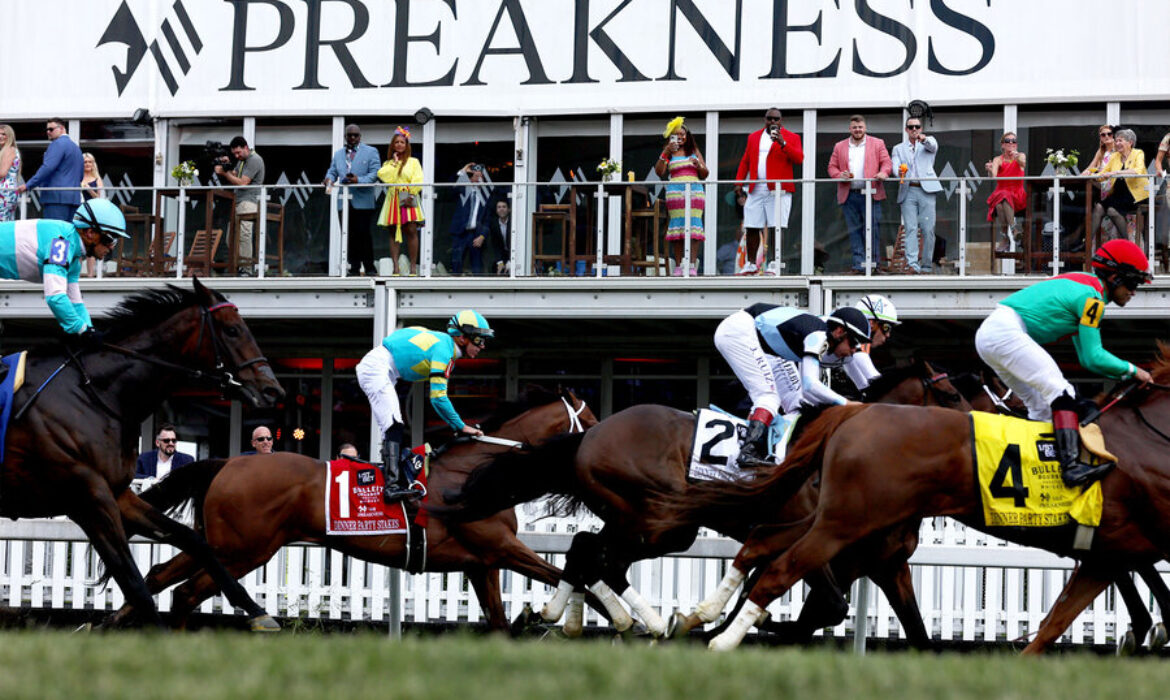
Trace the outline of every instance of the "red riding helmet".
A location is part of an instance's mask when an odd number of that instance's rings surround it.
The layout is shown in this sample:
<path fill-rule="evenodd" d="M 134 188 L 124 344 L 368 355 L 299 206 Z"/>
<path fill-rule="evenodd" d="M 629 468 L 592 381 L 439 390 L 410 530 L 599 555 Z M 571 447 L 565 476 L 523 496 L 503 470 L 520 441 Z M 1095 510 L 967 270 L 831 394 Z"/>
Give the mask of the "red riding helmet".
<path fill-rule="evenodd" d="M 1150 262 L 1139 246 L 1126 239 L 1115 239 L 1106 242 L 1099 247 L 1091 259 L 1092 266 L 1100 277 L 1105 277 L 1112 273 L 1116 273 L 1122 283 L 1128 283 L 1132 288 L 1136 288 L 1139 284 L 1151 282 L 1153 278 L 1149 271 Z"/>

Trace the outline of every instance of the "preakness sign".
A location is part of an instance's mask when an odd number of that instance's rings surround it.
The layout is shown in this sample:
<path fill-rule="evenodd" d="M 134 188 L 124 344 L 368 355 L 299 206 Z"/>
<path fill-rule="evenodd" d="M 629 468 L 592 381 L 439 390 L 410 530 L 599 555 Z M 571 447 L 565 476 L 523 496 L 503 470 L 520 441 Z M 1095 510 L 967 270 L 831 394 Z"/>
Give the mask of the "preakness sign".
<path fill-rule="evenodd" d="M 158 116 L 401 114 L 428 107 L 438 115 L 496 115 L 737 109 L 767 106 L 861 108 L 903 105 L 916 98 L 935 105 L 1164 99 L 1170 92 L 1170 75 L 1154 51 L 1170 22 L 1170 3 L 1117 0 L 1106 5 L 1083 0 L 171 0 L 25 0 L 6 3 L 6 37 L 0 47 L 0 119 L 62 117 L 120 118 L 143 106 Z M 1097 51 L 1104 26 L 1124 26 L 1125 41 L 1111 42 L 1109 51 Z"/>

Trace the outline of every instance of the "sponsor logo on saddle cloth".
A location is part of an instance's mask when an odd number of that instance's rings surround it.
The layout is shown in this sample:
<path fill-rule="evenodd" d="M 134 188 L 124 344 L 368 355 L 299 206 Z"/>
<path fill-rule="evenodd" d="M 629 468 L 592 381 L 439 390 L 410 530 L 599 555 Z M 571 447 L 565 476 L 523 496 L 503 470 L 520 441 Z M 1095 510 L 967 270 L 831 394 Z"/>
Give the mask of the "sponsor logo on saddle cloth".
<path fill-rule="evenodd" d="M 727 413 L 713 406 L 708 409 L 701 409 L 697 411 L 688 478 L 694 481 L 731 480 L 742 478 L 746 473 L 736 466 L 740 450 L 740 438 L 746 430 L 747 421 Z M 770 459 L 778 463 L 783 459 L 795 425 L 801 414 L 795 413 L 777 417 L 772 423 L 769 430 Z"/>
<path fill-rule="evenodd" d="M 984 522 L 987 527 L 1058 527 L 1075 523 L 1091 529 L 1100 525 L 1104 497 L 1099 480 L 1087 487 L 1066 488 L 1062 480 L 1051 423 L 980 412 L 972 412 L 973 450 L 976 461 L 976 476 L 983 505 Z M 1082 450 L 1082 459 L 1103 460 Z"/>
<path fill-rule="evenodd" d="M 388 506 L 382 500 L 384 481 L 380 468 L 368 463 L 341 458 L 328 463 L 326 491 L 326 534 L 362 535 L 402 534 L 406 532 L 408 520 L 406 510 L 401 502 Z"/>

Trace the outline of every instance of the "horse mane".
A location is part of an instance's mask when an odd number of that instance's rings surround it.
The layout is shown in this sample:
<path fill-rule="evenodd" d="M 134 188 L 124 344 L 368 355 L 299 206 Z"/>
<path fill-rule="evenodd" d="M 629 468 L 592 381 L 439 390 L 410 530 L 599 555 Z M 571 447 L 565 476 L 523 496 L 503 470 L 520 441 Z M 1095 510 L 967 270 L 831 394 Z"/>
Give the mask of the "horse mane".
<path fill-rule="evenodd" d="M 1157 343 L 1157 354 L 1155 358 L 1153 367 L 1150 370 L 1152 377 L 1156 383 L 1163 384 L 1170 382 L 1170 344 L 1164 341 L 1159 340 Z"/>
<path fill-rule="evenodd" d="M 880 369 L 881 376 L 866 388 L 865 395 L 869 397 L 883 397 L 908 378 L 915 377 L 924 377 L 927 373 L 925 361 L 915 356 L 909 365 L 897 366 L 886 369 Z"/>
<path fill-rule="evenodd" d="M 105 331 L 107 336 L 111 340 L 123 339 L 134 334 L 157 326 L 178 313 L 201 303 L 200 297 L 193 291 L 168 284 L 164 288 L 148 289 L 127 297 L 115 308 L 107 314 L 108 325 Z M 217 301 L 222 301 L 224 297 L 213 291 L 211 293 Z"/>

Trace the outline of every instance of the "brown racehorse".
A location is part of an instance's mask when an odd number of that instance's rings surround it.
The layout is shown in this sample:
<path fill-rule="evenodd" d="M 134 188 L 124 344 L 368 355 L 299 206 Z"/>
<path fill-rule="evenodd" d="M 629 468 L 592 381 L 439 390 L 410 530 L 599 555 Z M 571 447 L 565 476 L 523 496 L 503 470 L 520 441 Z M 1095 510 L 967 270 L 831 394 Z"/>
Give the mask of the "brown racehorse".
<path fill-rule="evenodd" d="M 141 497 L 161 508 L 172 508 L 194 496 L 197 516 L 208 542 L 233 576 L 242 576 L 267 562 L 284 545 L 297 541 L 317 543 L 366 561 L 404 568 L 407 552 L 405 535 L 367 536 L 325 534 L 326 465 L 318 460 L 290 452 L 202 461 L 174 471 Z M 463 571 L 469 577 L 493 630 L 508 628 L 499 587 L 499 570 L 504 567 L 554 586 L 561 572 L 518 540 L 515 512 L 510 508 L 479 521 L 450 527 L 432 516 L 427 525 L 425 571 Z M 532 445 L 560 433 L 583 430 L 598 423 L 587 405 L 567 390 L 559 394 L 533 388 L 522 401 L 483 426 L 494 437 Z M 153 568 L 146 579 L 151 591 L 158 592 L 184 579 L 191 579 L 175 591 L 173 610 L 174 623 L 181 625 L 196 606 L 218 591 L 218 585 L 189 557 L 182 554 Z M 478 441 L 458 440 L 432 457 L 428 474 L 429 502 L 443 503 L 441 494 L 462 484 L 470 471 L 490 457 L 513 448 Z M 124 609 L 106 624 L 115 624 L 128 612 Z"/>
<path fill-rule="evenodd" d="M 830 409 L 804 433 L 781 468 L 754 483 L 740 482 L 712 487 L 702 483 L 688 492 L 686 500 L 670 493 L 662 498 L 663 527 L 684 527 L 732 512 L 747 520 L 765 518 L 793 495 L 798 495 L 807 478 L 821 467 L 821 492 L 810 528 L 798 541 L 783 550 L 769 548 L 767 543 L 749 540 L 736 558 L 735 568 L 768 567 L 748 594 L 748 601 L 725 632 L 710 641 L 715 650 L 735 647 L 769 603 L 805 576 L 830 563 L 843 550 L 882 530 L 926 517 L 951 516 L 973 528 L 982 529 L 982 508 L 974 479 L 970 420 L 955 412 L 911 406 L 857 405 Z M 1101 416 L 1099 422 L 1109 449 L 1119 457 L 1118 466 L 1103 478 L 1104 512 L 1088 552 L 1074 551 L 1069 531 L 995 531 L 997 535 L 1078 559 L 1080 564 L 1025 653 L 1039 653 L 1049 648 L 1092 599 L 1126 572 L 1150 566 L 1170 554 L 1170 457 L 1166 448 L 1170 446 L 1170 364 L 1164 348 L 1152 372 L 1157 385 L 1135 392 L 1136 397 Z"/>
<path fill-rule="evenodd" d="M 608 590 L 626 600 L 654 635 L 666 633 L 666 624 L 628 582 L 625 575 L 632 562 L 685 550 L 697 537 L 698 523 L 680 527 L 662 527 L 654 505 L 657 494 L 670 493 L 685 499 L 688 492 L 687 472 L 694 435 L 695 415 L 660 405 L 638 405 L 616 413 L 582 436 L 562 436 L 533 451 L 504 454 L 473 473 L 460 493 L 447 497 L 456 507 L 439 514 L 459 523 L 552 493 L 567 499 L 569 509 L 581 503 L 606 523 L 599 533 L 577 533 L 566 560 L 565 575 L 557 593 L 541 613 L 547 622 L 559 619 L 572 590 L 578 595 L 587 588 L 598 595 L 618 628 L 624 612 Z M 915 643 L 928 643 L 905 562 L 916 547 L 918 529 L 901 527 L 855 557 L 842 557 L 834 570 L 837 580 L 852 580 L 864 572 L 883 588 Z M 970 407 L 947 379 L 924 362 L 886 373 L 867 394 L 970 411 Z M 804 623 L 794 634 L 822 626 L 821 620 L 844 617 L 844 599 L 828 579 L 812 579 L 813 593 L 802 614 Z M 786 507 L 778 521 L 795 525 L 811 513 L 816 501 L 816 490 L 812 488 Z M 753 525 L 736 517 L 701 523 L 742 541 L 748 537 Z M 772 533 L 794 539 L 791 525 Z M 570 616 L 565 631 L 575 633 L 577 622 Z"/>
<path fill-rule="evenodd" d="M 24 387 L 14 396 L 15 411 L 7 433 L 0 486 L 0 515 L 12 518 L 66 515 L 82 528 L 101 557 L 106 568 L 147 623 L 162 625 L 155 605 L 132 556 L 127 537 L 138 533 L 176 546 L 195 557 L 226 586 L 231 603 L 246 610 L 254 625 L 266 630 L 277 626 L 215 560 L 203 538 L 138 498 L 128 487 L 133 478 L 139 426 L 176 387 L 213 380 L 255 406 L 270 405 L 285 395 L 235 306 L 194 279 L 194 292 L 173 287 L 142 292 L 128 298 L 111 312 L 104 345 L 92 351 L 30 351 Z"/>

